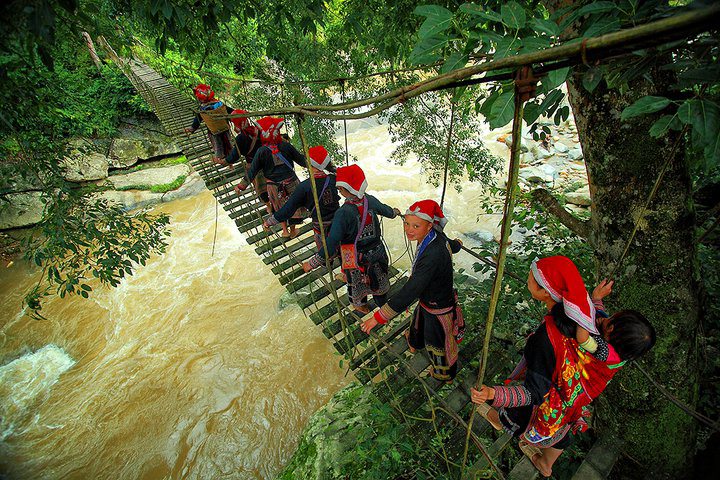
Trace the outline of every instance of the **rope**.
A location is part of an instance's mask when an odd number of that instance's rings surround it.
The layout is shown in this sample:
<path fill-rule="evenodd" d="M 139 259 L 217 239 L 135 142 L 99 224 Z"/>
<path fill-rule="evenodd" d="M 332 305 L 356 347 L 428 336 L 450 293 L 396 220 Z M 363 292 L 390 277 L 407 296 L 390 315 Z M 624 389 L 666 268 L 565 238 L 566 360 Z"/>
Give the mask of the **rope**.
<path fill-rule="evenodd" d="M 343 119 L 343 126 L 345 145 L 345 162 L 347 167 L 349 164 L 349 152 L 348 148 L 347 125 L 347 119 Z M 340 81 L 342 96 L 342 103 L 346 103 L 345 88 L 345 81 Z"/>
<path fill-rule="evenodd" d="M 446 190 L 449 165 L 451 148 L 451 144 L 454 121 L 456 108 L 456 102 L 451 99 L 451 116 L 449 126 L 448 138 L 447 140 L 445 161 L 443 181 L 443 187 L 442 189 L 440 206 L 443 207 Z"/>

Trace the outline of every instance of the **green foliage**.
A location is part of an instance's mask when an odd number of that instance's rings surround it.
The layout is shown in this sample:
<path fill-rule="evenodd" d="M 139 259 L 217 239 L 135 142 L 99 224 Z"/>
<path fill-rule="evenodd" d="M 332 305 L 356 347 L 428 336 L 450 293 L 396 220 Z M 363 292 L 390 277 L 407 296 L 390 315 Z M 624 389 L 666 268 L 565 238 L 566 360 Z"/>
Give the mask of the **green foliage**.
<path fill-rule="evenodd" d="M 430 182 L 437 185 L 442 181 L 446 163 L 448 162 L 448 180 L 459 188 L 459 183 L 466 175 L 470 180 L 488 184 L 500 163 L 499 159 L 491 155 L 477 135 L 482 126 L 481 120 L 472 110 L 473 105 L 470 95 L 463 95 L 454 100 L 451 93 L 431 93 L 406 102 L 399 108 L 388 111 L 384 116 L 388 120 L 392 140 L 398 146 L 389 158 L 401 164 L 411 155 L 417 156 Z M 450 144 L 449 161 L 447 154 L 447 145 L 452 117 L 452 138 Z"/>
<path fill-rule="evenodd" d="M 164 252 L 169 218 L 165 215 L 153 216 L 143 212 L 129 215 L 120 208 L 104 200 L 94 198 L 88 193 L 73 192 L 69 194 L 61 194 L 52 202 L 48 202 L 44 218 L 37 227 L 38 235 L 28 237 L 24 244 L 25 258 L 42 268 L 41 280 L 27 295 L 25 301 L 36 318 L 42 318 L 42 300 L 50 294 L 57 294 L 62 298 L 67 295 L 78 294 L 87 299 L 93 288 L 87 283 L 96 278 L 102 285 L 117 286 L 126 275 L 131 275 L 138 264 L 144 265 L 151 255 Z"/>
<path fill-rule="evenodd" d="M 96 277 L 104 284 L 116 286 L 123 276 L 131 274 L 138 263 L 143 264 L 150 255 L 164 251 L 168 218 L 141 213 L 133 216 L 91 194 L 99 188 L 89 186 L 80 188 L 64 179 L 64 158 L 69 151 L 68 138 L 75 136 L 94 137 L 113 133 L 121 117 L 147 114 L 126 78 L 114 69 L 102 65 L 99 72 L 91 60 L 79 30 L 94 24 L 85 13 L 77 12 L 78 2 L 41 1 L 3 4 L 3 14 L 14 21 L 3 23 L 0 29 L 0 88 L 8 94 L 3 97 L 0 119 L 0 151 L 4 161 L 0 165 L 1 191 L 4 195 L 18 186 L 41 190 L 45 207 L 42 220 L 31 232 L 24 245 L 25 257 L 43 269 L 40 280 L 26 298 L 31 314 L 40 317 L 44 299 L 51 294 L 89 296 L 93 289 L 86 281 Z M 108 23 L 111 32 L 115 26 Z"/>
<path fill-rule="evenodd" d="M 109 174 L 110 178 L 114 175 L 122 175 L 152 168 L 157 168 L 181 164 L 187 164 L 189 161 L 185 155 L 181 155 L 181 156 L 166 158 L 156 161 L 148 162 L 137 164 L 132 167 L 125 169 L 113 171 Z"/>
<path fill-rule="evenodd" d="M 299 447 L 278 479 L 315 479 L 319 478 L 336 479 L 358 478 L 367 479 L 409 478 L 448 478 L 432 462 L 428 462 L 429 451 L 419 446 L 407 435 L 406 426 L 399 421 L 393 408 L 370 395 L 365 386 L 354 383 L 336 393 L 326 406 L 313 416 L 302 435 Z M 440 437 L 431 441 L 442 442 Z"/>
<path fill-rule="evenodd" d="M 183 185 L 188 175 L 181 175 L 171 182 L 163 184 L 151 185 L 143 184 L 129 185 L 120 187 L 115 189 L 119 191 L 140 190 L 150 191 L 154 193 L 165 193 L 177 189 Z"/>

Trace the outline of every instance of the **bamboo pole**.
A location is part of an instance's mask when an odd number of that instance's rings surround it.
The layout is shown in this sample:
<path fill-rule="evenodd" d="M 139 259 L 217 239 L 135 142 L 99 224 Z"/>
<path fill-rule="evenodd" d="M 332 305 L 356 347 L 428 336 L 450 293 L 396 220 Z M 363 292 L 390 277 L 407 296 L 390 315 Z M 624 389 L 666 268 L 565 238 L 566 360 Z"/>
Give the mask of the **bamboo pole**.
<path fill-rule="evenodd" d="M 517 88 L 517 80 L 514 94 L 515 104 L 513 122 L 511 152 L 504 210 L 501 232 L 499 250 L 485 329 L 485 334 L 480 365 L 475 387 L 478 390 L 483 383 L 486 370 L 490 342 L 497 303 L 499 299 L 507 252 L 508 240 L 510 233 L 517 193 L 517 185 L 520 159 L 522 124 L 524 101 Z M 461 472 L 464 475 L 469 443 L 469 439 L 476 410 L 474 407 L 468 424 L 468 432 L 466 436 Z"/>

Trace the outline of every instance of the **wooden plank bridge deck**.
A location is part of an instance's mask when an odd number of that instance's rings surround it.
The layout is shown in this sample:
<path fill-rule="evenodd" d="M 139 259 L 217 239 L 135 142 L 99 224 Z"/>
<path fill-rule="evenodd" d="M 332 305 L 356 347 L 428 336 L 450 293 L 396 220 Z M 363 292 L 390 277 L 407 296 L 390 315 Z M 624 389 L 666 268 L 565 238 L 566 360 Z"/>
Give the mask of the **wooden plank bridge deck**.
<path fill-rule="evenodd" d="M 381 401 L 399 404 L 406 415 L 418 414 L 428 404 L 428 393 L 432 396 L 434 405 L 438 403 L 467 419 L 470 401 L 469 392 L 476 376 L 467 366 L 472 358 L 478 358 L 482 348 L 480 335 L 474 343 L 462 344 L 457 378 L 453 385 L 448 386 L 430 377 L 423 378 L 425 387 L 405 388 L 431 364 L 424 351 L 411 356 L 406 353 L 407 343 L 402 334 L 409 324 L 408 316 L 401 316 L 382 329 L 376 341 L 360 331 L 360 319 L 349 307 L 343 282 L 331 278 L 325 267 L 306 274 L 300 264 L 316 252 L 311 225 L 306 224 L 298 229 L 299 235 L 289 241 L 278 236 L 279 225 L 268 231 L 262 230 L 262 216 L 265 212 L 264 205 L 258 201 L 253 190 L 249 188 L 239 196 L 233 188 L 245 171 L 241 161 L 234 170 L 211 162 L 212 152 L 204 127 L 189 135 L 184 130 L 194 119 L 195 101 L 181 93 L 150 67 L 134 60 L 125 61 L 115 58 L 137 90 L 153 109 L 166 131 L 182 149 L 191 166 L 202 178 L 217 200 L 259 255 L 289 292 L 293 294 L 312 322 L 319 326 L 340 354 L 347 355 L 352 352 L 349 365 L 358 381 L 368 386 Z M 602 479 L 607 476 L 617 456 L 616 449 L 609 448 L 607 444 L 598 441 L 572 479 L 577 480 L 584 478 Z M 449 460 L 460 462 L 467 429 L 439 409 L 436 423 L 438 428 L 452 429 L 447 448 Z M 406 425 L 408 435 L 415 440 L 433 438 L 433 423 L 410 420 Z M 535 479 L 539 475 L 525 456 L 505 476 L 512 479 Z M 489 453 L 497 458 L 510 441 L 510 436 L 503 434 L 491 441 Z M 484 419 L 477 415 L 472 428 L 477 435 L 492 438 L 492 429 Z M 392 291 L 400 288 L 406 277 L 391 265 Z M 488 468 L 486 459 L 468 467 L 469 478 Z M 338 313 L 332 291 L 337 295 L 344 312 L 345 323 Z M 489 367 L 490 374 L 498 371 L 498 363 Z M 331 268 L 332 273 L 339 271 L 336 261 Z M 397 400 L 395 393 L 403 390 L 403 395 Z"/>

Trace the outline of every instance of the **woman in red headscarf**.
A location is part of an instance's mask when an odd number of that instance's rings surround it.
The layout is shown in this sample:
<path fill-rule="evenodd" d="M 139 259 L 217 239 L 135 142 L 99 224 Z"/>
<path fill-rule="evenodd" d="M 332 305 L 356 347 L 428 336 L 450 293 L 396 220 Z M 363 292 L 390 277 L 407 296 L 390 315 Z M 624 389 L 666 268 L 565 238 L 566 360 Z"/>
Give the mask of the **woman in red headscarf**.
<path fill-rule="evenodd" d="M 242 156 L 245 160 L 245 168 L 249 169 L 253 161 L 255 155 L 262 145 L 260 138 L 260 126 L 253 120 L 246 117 L 236 117 L 230 119 L 236 134 L 233 147 L 226 160 L 232 169 Z M 256 174 L 252 182 L 253 186 L 258 197 L 265 205 L 268 213 L 272 213 L 272 208 L 267 190 L 267 184 L 263 173 L 259 170 Z M 245 110 L 232 110 L 232 114 L 244 114 L 249 113 Z"/>
<path fill-rule="evenodd" d="M 244 179 L 236 187 L 236 192 L 244 191 L 254 179 L 258 172 L 263 172 L 268 186 L 267 191 L 273 211 L 277 212 L 283 207 L 299 184 L 299 180 L 294 170 L 294 163 L 306 168 L 306 158 L 292 145 L 283 139 L 280 130 L 284 124 L 284 119 L 272 117 L 263 117 L 256 122 L 259 129 L 262 147 L 258 149 Z M 307 215 L 307 210 L 303 208 L 298 208 L 290 219 L 281 223 L 283 231 L 282 237 L 290 238 L 296 235 L 295 228 Z"/>
<path fill-rule="evenodd" d="M 335 182 L 337 178 L 333 174 L 335 170 L 327 150 L 322 146 L 315 146 L 308 149 L 312 179 L 315 183 L 320 207 L 320 213 L 326 238 L 329 233 L 334 215 L 339 207 L 339 197 Z M 299 184 L 283 207 L 278 211 L 268 217 L 264 222 L 264 227 L 267 228 L 290 219 L 298 209 L 303 208 L 309 211 L 312 221 L 315 242 L 319 251 L 323 250 L 319 218 L 315 205 L 311 182 L 311 178 L 307 178 Z"/>
<path fill-rule="evenodd" d="M 503 429 L 518 437 L 522 435 L 521 448 L 545 477 L 551 476 L 553 463 L 572 442 L 571 432 L 581 431 L 587 428 L 584 418 L 587 414 L 587 407 L 605 388 L 616 372 L 628 362 L 646 353 L 655 344 L 655 331 L 648 321 L 638 312 L 631 310 L 621 311 L 608 318 L 603 314 L 602 298 L 611 291 L 604 282 L 593 291 L 592 301 L 586 290 L 577 268 L 568 258 L 557 256 L 534 261 L 528 277 L 528 288 L 533 298 L 546 304 L 548 310 L 543 322 L 528 339 L 521 362 L 506 382 L 523 379 L 523 385 L 487 387 L 483 385 L 480 390 L 471 389 L 472 401 L 479 405 L 478 410 L 498 430 Z M 597 351 L 591 355 L 575 340 L 578 324 L 590 331 L 597 344 Z"/>
<path fill-rule="evenodd" d="M 431 360 L 431 376 L 439 380 L 451 382 L 457 373 L 458 343 L 462 338 L 464 323 L 453 282 L 452 254 L 458 252 L 462 245 L 462 241 L 448 239 L 442 230 L 447 222 L 439 205 L 434 200 L 422 200 L 411 205 L 404 217 L 404 229 L 409 241 L 416 241 L 418 246 L 410 277 L 398 293 L 392 296 L 371 318 L 364 322 L 362 329 L 367 333 L 377 324 L 385 324 L 418 300 L 410 328 L 406 335 L 411 351 L 426 348 Z"/>
<path fill-rule="evenodd" d="M 203 121 L 208 128 L 208 136 L 214 153 L 213 162 L 225 166 L 227 165 L 226 158 L 230 152 L 232 147 L 228 124 L 226 120 L 214 118 L 218 113 L 224 115 L 232 112 L 233 109 L 215 98 L 215 93 L 207 84 L 199 84 L 192 90 L 200 104 L 199 113 L 195 115 L 192 126 L 185 128 L 185 132 L 192 133 L 198 129 Z"/>
<path fill-rule="evenodd" d="M 343 262 L 342 269 L 348 288 L 348 296 L 354 309 L 362 313 L 368 313 L 368 296 L 371 295 L 378 306 L 383 305 L 390 287 L 388 270 L 389 266 L 388 256 L 381 238 L 382 233 L 378 215 L 393 218 L 400 214 L 399 210 L 393 208 L 381 202 L 373 196 L 366 193 L 367 183 L 364 173 L 360 167 L 355 165 L 337 168 L 336 183 L 339 192 L 347 201 L 336 211 L 326 242 L 329 255 L 341 254 Z M 306 272 L 325 264 L 324 249 L 319 249 L 318 253 L 302 265 Z"/>

